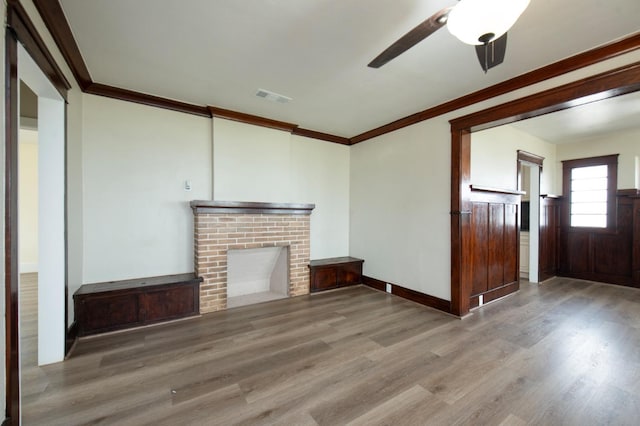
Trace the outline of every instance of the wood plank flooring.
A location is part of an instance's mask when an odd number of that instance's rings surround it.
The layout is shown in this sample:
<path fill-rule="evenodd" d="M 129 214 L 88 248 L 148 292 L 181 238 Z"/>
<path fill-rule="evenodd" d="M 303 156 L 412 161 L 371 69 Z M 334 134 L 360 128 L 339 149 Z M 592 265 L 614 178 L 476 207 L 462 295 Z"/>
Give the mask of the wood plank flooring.
<path fill-rule="evenodd" d="M 555 424 L 582 425 L 637 425 L 640 418 L 640 290 L 568 279 L 554 279 L 539 286 L 523 282 L 521 292 L 478 309 L 463 321 L 399 298 L 360 286 L 336 291 L 242 307 L 180 322 L 81 340 L 68 361 L 40 368 L 38 379 L 24 383 L 23 418 L 26 425 L 116 424 L 121 425 L 230 425 L 234 424 L 329 425 L 494 425 Z"/>

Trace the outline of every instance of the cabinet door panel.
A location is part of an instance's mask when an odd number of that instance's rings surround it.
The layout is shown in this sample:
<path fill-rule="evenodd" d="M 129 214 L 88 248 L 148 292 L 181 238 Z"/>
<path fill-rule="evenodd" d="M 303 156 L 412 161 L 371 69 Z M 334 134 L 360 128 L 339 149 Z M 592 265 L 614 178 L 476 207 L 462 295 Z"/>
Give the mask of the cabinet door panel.
<path fill-rule="evenodd" d="M 336 287 L 337 283 L 337 276 L 335 268 L 322 268 L 316 270 L 314 275 L 313 286 L 313 290 L 320 290 L 332 288 Z"/>
<path fill-rule="evenodd" d="M 361 271 L 362 267 L 360 263 L 355 263 L 351 264 L 347 264 L 343 265 L 338 269 L 337 280 L 337 285 L 344 285 L 359 284 L 361 281 Z"/>
<path fill-rule="evenodd" d="M 82 302 L 82 308 L 85 314 L 85 326 L 86 330 L 105 330 L 119 328 L 123 326 L 135 324 L 141 321 L 138 315 L 139 309 L 138 294 L 126 294 L 124 295 L 100 297 L 87 299 Z"/>
<path fill-rule="evenodd" d="M 195 313 L 194 294 L 194 289 L 190 286 L 181 286 L 178 287 L 149 292 L 144 295 L 145 299 L 144 320 L 150 322 L 180 317 Z"/>

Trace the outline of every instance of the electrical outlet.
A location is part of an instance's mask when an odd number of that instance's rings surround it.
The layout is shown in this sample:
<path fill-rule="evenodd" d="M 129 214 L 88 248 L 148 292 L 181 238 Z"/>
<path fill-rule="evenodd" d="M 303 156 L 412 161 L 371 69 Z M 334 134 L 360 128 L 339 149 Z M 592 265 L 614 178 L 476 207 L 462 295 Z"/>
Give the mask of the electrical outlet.
<path fill-rule="evenodd" d="M 389 283 L 387 283 L 386 286 L 386 292 L 388 293 L 392 293 L 392 285 Z"/>
<path fill-rule="evenodd" d="M 185 191 L 191 191 L 192 189 L 192 185 L 191 180 L 186 180 L 185 183 L 184 187 Z"/>

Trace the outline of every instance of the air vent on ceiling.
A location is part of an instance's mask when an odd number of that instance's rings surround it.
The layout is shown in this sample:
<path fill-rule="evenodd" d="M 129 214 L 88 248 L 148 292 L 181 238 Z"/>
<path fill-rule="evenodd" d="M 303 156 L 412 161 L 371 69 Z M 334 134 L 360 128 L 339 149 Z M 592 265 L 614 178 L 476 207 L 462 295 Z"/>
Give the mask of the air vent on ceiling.
<path fill-rule="evenodd" d="M 273 102 L 283 103 L 287 103 L 291 101 L 293 99 L 292 98 L 282 95 L 266 90 L 262 89 L 258 89 L 257 93 L 256 91 L 256 97 L 260 97 Z"/>

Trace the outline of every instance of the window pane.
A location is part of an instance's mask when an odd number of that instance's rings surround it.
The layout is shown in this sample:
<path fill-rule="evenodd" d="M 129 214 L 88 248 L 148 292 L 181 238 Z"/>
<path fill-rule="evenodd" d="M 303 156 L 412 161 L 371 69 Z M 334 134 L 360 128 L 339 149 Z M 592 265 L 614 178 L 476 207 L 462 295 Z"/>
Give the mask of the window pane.
<path fill-rule="evenodd" d="M 607 219 L 606 215 L 571 215 L 571 227 L 591 227 L 606 228 Z"/>
<path fill-rule="evenodd" d="M 587 215 L 594 214 L 607 215 L 607 203 L 573 203 L 571 207 L 571 215 L 582 215 L 586 214 Z"/>
<path fill-rule="evenodd" d="M 572 203 L 597 202 L 607 202 L 607 190 L 597 190 L 593 191 L 589 191 L 571 192 L 571 199 Z"/>
<path fill-rule="evenodd" d="M 602 178 L 597 178 L 577 180 L 572 180 L 571 185 L 571 190 L 573 191 L 590 190 L 607 189 L 608 182 L 606 177 Z"/>
<path fill-rule="evenodd" d="M 598 166 L 594 166 L 574 168 L 571 171 L 571 180 L 582 179 L 594 178 L 601 177 L 608 177 L 608 165 L 600 165 Z"/>

